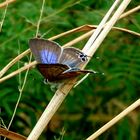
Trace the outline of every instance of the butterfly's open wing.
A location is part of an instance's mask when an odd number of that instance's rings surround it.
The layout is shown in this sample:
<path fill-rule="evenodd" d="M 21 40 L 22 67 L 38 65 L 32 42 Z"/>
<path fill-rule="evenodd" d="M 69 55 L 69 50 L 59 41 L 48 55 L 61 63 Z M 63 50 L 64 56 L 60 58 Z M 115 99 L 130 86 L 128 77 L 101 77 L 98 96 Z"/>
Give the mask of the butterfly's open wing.
<path fill-rule="evenodd" d="M 60 46 L 56 43 L 48 40 L 36 38 L 32 39 L 30 39 L 29 44 L 31 50 L 35 58 L 38 63 L 49 64 L 59 63 L 58 62 L 59 58 L 62 52 L 62 50 Z"/>
<path fill-rule="evenodd" d="M 59 61 L 59 63 L 61 63 L 67 65 L 72 68 L 75 67 L 79 67 L 79 65 L 86 62 L 87 60 L 87 55 L 86 55 L 78 49 L 70 47 L 68 48 L 66 48 L 64 49 Z"/>
<path fill-rule="evenodd" d="M 61 78 L 59 78 L 59 74 L 60 75 L 65 71 L 68 69 L 69 69 L 67 65 L 59 64 L 37 64 L 37 67 L 40 72 L 44 77 L 46 79 L 50 82 L 55 82 L 61 80 Z"/>

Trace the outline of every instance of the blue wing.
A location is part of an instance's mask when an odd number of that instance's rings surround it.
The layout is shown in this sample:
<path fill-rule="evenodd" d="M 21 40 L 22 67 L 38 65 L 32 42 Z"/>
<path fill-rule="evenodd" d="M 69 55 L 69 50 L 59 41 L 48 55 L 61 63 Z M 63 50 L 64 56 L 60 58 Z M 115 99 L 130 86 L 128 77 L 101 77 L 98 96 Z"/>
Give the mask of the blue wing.
<path fill-rule="evenodd" d="M 74 67 L 78 67 L 77 68 L 82 64 L 86 62 L 87 62 L 88 58 L 87 60 L 87 55 L 82 52 L 81 51 L 81 50 L 74 48 L 70 47 L 68 48 L 64 48 L 64 49 L 60 58 L 59 63 L 67 65 L 72 68 Z"/>
<path fill-rule="evenodd" d="M 47 64 L 53 64 L 58 63 L 58 61 L 62 51 L 61 47 L 56 43 L 52 41 L 47 40 L 43 39 L 35 38 L 34 39 L 30 39 L 29 44 L 31 51 L 33 54 L 35 58 L 38 63 Z"/>

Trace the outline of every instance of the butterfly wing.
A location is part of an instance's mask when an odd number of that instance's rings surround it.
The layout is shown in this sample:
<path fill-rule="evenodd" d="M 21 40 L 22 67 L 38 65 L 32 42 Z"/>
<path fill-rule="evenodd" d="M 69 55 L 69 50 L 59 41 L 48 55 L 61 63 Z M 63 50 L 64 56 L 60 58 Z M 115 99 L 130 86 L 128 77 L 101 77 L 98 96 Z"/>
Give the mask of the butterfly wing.
<path fill-rule="evenodd" d="M 86 62 L 87 60 L 87 55 L 86 55 L 78 49 L 70 47 L 68 48 L 64 48 L 63 52 L 60 58 L 59 63 L 61 63 L 67 65 L 72 68 L 73 67 L 79 67 L 79 65 Z"/>
<path fill-rule="evenodd" d="M 38 63 L 48 64 L 52 64 L 57 63 L 62 52 L 62 50 L 60 46 L 56 43 L 48 40 L 36 38 L 32 39 L 30 39 L 29 44 L 31 50 L 35 58 Z"/>
<path fill-rule="evenodd" d="M 50 82 L 55 82 L 61 80 L 61 78 L 59 78 L 59 74 L 60 75 L 65 71 L 68 69 L 69 69 L 67 65 L 59 64 L 37 64 L 37 67 L 40 72 L 45 78 L 46 79 Z"/>

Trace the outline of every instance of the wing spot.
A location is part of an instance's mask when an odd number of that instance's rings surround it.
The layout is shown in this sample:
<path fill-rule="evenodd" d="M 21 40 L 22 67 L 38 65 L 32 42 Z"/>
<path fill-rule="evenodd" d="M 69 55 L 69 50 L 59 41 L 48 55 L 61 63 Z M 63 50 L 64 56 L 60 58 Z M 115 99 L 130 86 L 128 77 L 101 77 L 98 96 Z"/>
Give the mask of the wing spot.
<path fill-rule="evenodd" d="M 87 55 L 81 52 L 80 54 L 78 51 L 77 56 L 78 54 L 78 58 L 80 58 L 82 62 L 87 61 Z"/>

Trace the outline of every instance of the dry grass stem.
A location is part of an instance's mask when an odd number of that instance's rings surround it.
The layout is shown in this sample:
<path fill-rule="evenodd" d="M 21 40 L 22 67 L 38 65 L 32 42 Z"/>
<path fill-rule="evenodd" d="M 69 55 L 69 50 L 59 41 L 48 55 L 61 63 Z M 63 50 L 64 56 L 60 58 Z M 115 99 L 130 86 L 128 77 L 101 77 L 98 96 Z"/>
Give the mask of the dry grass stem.
<path fill-rule="evenodd" d="M 120 0 L 116 0 L 108 11 L 107 13 L 102 20 L 98 26 L 94 33 L 89 39 L 86 44 L 84 48 L 84 51 L 90 50 L 89 49 L 96 39 L 101 32 L 104 27 L 106 23 L 109 19 L 114 10 L 118 4 L 119 4 Z"/>
<path fill-rule="evenodd" d="M 11 67 L 22 58 L 30 52 L 29 48 L 28 50 L 25 51 L 16 57 L 5 66 L 0 72 L 0 77 L 2 77 L 7 71 L 10 67 Z"/>
<path fill-rule="evenodd" d="M 130 15 L 134 13 L 135 12 L 139 11 L 140 9 L 140 5 L 124 13 L 120 16 L 120 20 L 121 19 Z"/>
<path fill-rule="evenodd" d="M 71 84 L 76 82 L 76 79 L 74 79 L 70 81 L 65 84 L 59 89 L 56 92 L 46 108 L 38 121 L 36 125 L 33 129 L 29 136 L 28 136 L 27 140 L 37 140 L 40 135 L 45 128 L 46 126 L 49 122 L 52 117 L 63 101 L 68 94 L 71 89 L 73 86 L 73 84 Z"/>
<path fill-rule="evenodd" d="M 0 129 L 0 135 L 4 137 L 8 138 L 12 140 L 26 140 L 26 136 L 25 138 L 24 136 L 14 132 L 6 130 L 7 129 L 1 128 Z"/>
<path fill-rule="evenodd" d="M 63 47 L 67 47 L 72 46 L 77 43 L 81 41 L 81 40 L 85 40 L 83 39 L 88 38 L 92 33 L 93 35 L 94 30 L 92 30 L 78 37 L 73 40 L 72 40 L 64 45 L 63 46 Z"/>
<path fill-rule="evenodd" d="M 140 99 L 139 99 L 132 104 L 119 114 L 106 124 L 93 134 L 85 140 L 93 140 L 97 138 L 99 136 L 104 132 L 114 125 L 115 124 L 124 117 L 136 108 L 140 106 Z"/>
<path fill-rule="evenodd" d="M 53 40 L 54 40 L 67 35 L 77 32 L 86 31 L 92 30 L 93 28 L 94 27 L 91 27 L 87 25 L 84 25 L 73 29 L 60 34 L 50 38 Z M 95 29 L 96 28 L 94 28 L 94 29 Z"/>
<path fill-rule="evenodd" d="M 17 0 L 7 0 L 4 2 L 0 3 L 0 8 L 4 7 L 11 3 L 15 2 Z"/>
<path fill-rule="evenodd" d="M 98 37 L 98 39 L 91 45 L 90 49 L 87 48 L 83 50 L 87 51 L 85 50 L 89 51 L 87 53 L 87 55 L 92 56 L 98 48 L 99 46 L 102 42 L 111 29 L 110 27 L 114 27 L 111 25 L 114 25 L 119 18 L 122 13 L 130 2 L 132 0 L 124 0 L 120 5 L 118 9 L 116 11 L 112 17 L 106 24 L 106 25 Z"/>
<path fill-rule="evenodd" d="M 23 71 L 24 71 L 32 67 L 38 63 L 35 61 L 32 62 L 21 68 L 15 71 L 4 77 L 0 79 L 0 83 L 1 83 L 6 80 L 22 72 Z"/>

